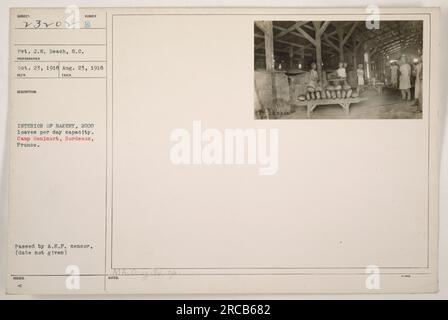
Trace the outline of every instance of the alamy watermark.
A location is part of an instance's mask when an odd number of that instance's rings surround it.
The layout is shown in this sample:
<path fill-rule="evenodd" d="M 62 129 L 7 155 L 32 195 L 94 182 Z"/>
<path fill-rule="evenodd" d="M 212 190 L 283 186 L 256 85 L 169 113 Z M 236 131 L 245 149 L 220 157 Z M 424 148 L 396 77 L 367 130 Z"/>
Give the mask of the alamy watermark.
<path fill-rule="evenodd" d="M 366 7 L 365 12 L 370 15 L 368 15 L 365 22 L 366 28 L 369 30 L 374 30 L 372 29 L 379 30 L 380 28 L 380 10 L 378 6 L 374 5 L 370 5 Z"/>
<path fill-rule="evenodd" d="M 380 288 L 380 269 L 378 266 L 374 265 L 370 265 L 366 267 L 365 272 L 365 273 L 369 275 L 367 276 L 365 281 L 365 285 L 368 290 L 379 290 Z"/>
<path fill-rule="evenodd" d="M 259 175 L 273 175 L 277 173 L 279 166 L 279 129 L 257 129 L 253 128 L 239 129 L 241 128 L 219 130 L 211 128 L 203 129 L 201 121 L 193 121 L 191 131 L 184 128 L 173 129 L 170 135 L 170 140 L 173 144 L 170 150 L 170 159 L 173 164 L 178 165 L 259 165 Z"/>
<path fill-rule="evenodd" d="M 80 278 L 81 280 L 80 274 L 80 270 L 79 266 L 75 265 L 68 265 L 65 270 L 65 274 L 67 274 L 67 276 L 65 279 L 65 283 L 66 289 L 71 290 L 79 290 L 80 288 Z"/>

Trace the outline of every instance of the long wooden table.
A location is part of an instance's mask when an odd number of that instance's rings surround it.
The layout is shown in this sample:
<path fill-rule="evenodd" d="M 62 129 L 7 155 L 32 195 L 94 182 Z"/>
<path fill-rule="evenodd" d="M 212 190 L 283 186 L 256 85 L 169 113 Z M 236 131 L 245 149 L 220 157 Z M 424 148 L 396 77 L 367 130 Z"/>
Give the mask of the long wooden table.
<path fill-rule="evenodd" d="M 363 98 L 357 97 L 355 98 L 347 98 L 341 99 L 343 98 L 329 99 L 319 99 L 303 101 L 299 101 L 298 103 L 295 103 L 295 105 L 300 106 L 306 106 L 307 108 L 307 118 L 310 118 L 313 111 L 317 106 L 322 105 L 339 105 L 343 108 L 345 113 L 348 115 L 350 111 L 350 105 L 353 103 L 358 103 L 362 101 L 367 100 L 367 98 Z"/>

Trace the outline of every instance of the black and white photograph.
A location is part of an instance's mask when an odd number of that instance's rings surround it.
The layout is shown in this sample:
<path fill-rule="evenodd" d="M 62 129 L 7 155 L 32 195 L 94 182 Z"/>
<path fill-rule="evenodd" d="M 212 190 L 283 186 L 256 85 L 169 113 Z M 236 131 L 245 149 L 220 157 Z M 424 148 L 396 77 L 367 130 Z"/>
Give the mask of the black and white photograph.
<path fill-rule="evenodd" d="M 423 72 L 424 68 L 423 53 L 423 20 L 400 20 L 398 21 L 378 21 L 374 23 L 363 21 L 254 21 L 254 103 L 255 119 L 421 119 L 423 108 Z"/>

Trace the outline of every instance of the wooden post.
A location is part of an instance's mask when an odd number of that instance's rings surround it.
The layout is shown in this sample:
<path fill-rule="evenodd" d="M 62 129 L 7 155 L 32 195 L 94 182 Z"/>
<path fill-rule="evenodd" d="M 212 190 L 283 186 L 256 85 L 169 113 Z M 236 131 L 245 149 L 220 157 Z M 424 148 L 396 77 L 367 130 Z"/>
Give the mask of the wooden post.
<path fill-rule="evenodd" d="M 370 80 L 371 75 L 370 64 L 370 49 L 367 44 L 368 43 L 364 43 L 363 58 L 363 62 L 365 67 L 365 71 L 366 79 L 369 80 Z M 366 58 L 367 56 L 367 60 Z"/>
<path fill-rule="evenodd" d="M 316 52 L 316 57 L 317 71 L 319 76 L 319 80 L 322 81 L 323 74 L 322 73 L 322 52 L 321 41 L 321 37 L 322 36 L 318 35 L 315 40 L 316 40 L 316 46 L 315 44 Z"/>
<path fill-rule="evenodd" d="M 293 67 L 294 51 L 294 49 L 291 45 L 289 48 L 289 68 L 292 69 Z"/>
<path fill-rule="evenodd" d="M 273 25 L 272 21 L 256 21 L 255 24 L 264 32 L 265 48 L 266 70 L 269 75 L 271 79 L 272 97 L 272 104 L 271 108 L 275 110 L 277 102 L 277 95 L 275 83 L 275 75 L 274 52 L 274 48 Z M 267 117 L 269 117 L 269 110 L 266 109 Z"/>
<path fill-rule="evenodd" d="M 274 58 L 273 25 L 272 21 L 264 21 L 265 46 L 266 64 L 266 69 L 270 74 L 271 79 L 272 97 L 272 109 L 276 111 L 277 105 L 277 93 L 275 79 L 275 62 Z"/>
<path fill-rule="evenodd" d="M 314 22 L 313 22 L 315 29 L 315 41 L 314 43 L 316 51 L 316 58 L 317 70 L 319 78 L 319 81 L 323 82 L 322 81 L 322 75 L 323 77 L 322 70 L 322 49 L 321 36 L 323 32 L 321 32 L 321 22 L 317 21 L 316 21 Z"/>
<path fill-rule="evenodd" d="M 354 69 L 356 72 L 357 68 L 357 54 L 358 54 L 357 50 L 358 46 L 357 45 L 356 40 L 357 39 L 353 38 L 353 59 Z"/>
<path fill-rule="evenodd" d="M 302 48 L 300 54 L 301 52 L 301 60 L 302 68 L 304 67 L 305 63 L 305 48 Z"/>
<path fill-rule="evenodd" d="M 344 30 L 341 24 L 339 23 L 336 28 L 338 36 L 339 43 L 339 58 L 340 62 L 344 62 Z"/>
<path fill-rule="evenodd" d="M 274 69 L 274 53 L 273 32 L 273 28 L 272 21 L 264 21 L 265 44 L 266 66 L 266 70 L 269 71 L 273 71 Z"/>

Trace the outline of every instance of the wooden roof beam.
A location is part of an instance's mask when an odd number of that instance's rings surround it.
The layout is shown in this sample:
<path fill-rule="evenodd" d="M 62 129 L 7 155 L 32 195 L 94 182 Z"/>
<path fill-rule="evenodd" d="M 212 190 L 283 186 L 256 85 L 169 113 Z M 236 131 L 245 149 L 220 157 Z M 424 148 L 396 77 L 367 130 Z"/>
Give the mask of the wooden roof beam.
<path fill-rule="evenodd" d="M 339 53 L 340 51 L 339 47 L 331 41 L 329 37 L 325 34 L 324 33 L 323 37 L 325 41 L 328 45 L 334 49 Z"/>
<path fill-rule="evenodd" d="M 282 28 L 283 29 L 279 34 L 274 37 L 276 39 L 280 38 L 293 31 L 297 29 L 296 28 L 301 26 L 307 23 L 307 21 L 300 21 L 293 24 L 293 25 L 287 28 L 286 29 Z"/>
<path fill-rule="evenodd" d="M 296 27 L 296 30 L 305 38 L 312 44 L 315 46 L 316 46 L 316 42 L 314 38 L 313 38 L 305 31 L 300 27 Z"/>
<path fill-rule="evenodd" d="M 358 25 L 358 22 L 354 22 L 354 23 L 350 29 L 349 30 L 349 31 L 345 36 L 343 40 L 344 45 L 345 44 L 351 36 Z"/>

